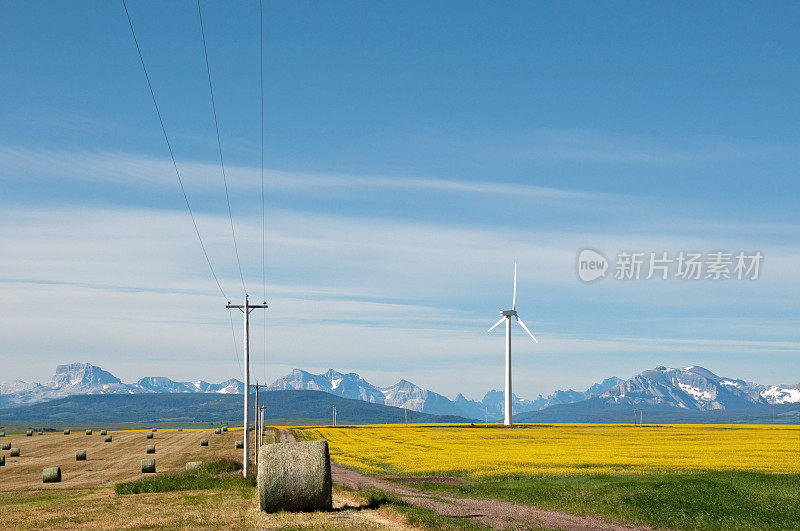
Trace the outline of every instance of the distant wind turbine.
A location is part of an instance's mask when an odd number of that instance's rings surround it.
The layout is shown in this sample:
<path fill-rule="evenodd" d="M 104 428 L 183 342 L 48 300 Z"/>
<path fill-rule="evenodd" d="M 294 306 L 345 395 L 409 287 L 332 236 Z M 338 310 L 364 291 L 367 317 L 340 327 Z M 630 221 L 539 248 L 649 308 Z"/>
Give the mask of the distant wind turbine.
<path fill-rule="evenodd" d="M 505 360 L 506 360 L 505 377 L 505 391 L 504 426 L 513 426 L 512 413 L 512 391 L 511 368 L 511 317 L 513 316 L 530 337 L 538 344 L 538 340 L 533 335 L 526 325 L 519 317 L 516 310 L 516 284 L 517 270 L 515 262 L 514 267 L 514 287 L 511 310 L 506 310 L 500 311 L 503 317 L 486 332 L 490 332 L 505 321 L 506 325 Z"/>

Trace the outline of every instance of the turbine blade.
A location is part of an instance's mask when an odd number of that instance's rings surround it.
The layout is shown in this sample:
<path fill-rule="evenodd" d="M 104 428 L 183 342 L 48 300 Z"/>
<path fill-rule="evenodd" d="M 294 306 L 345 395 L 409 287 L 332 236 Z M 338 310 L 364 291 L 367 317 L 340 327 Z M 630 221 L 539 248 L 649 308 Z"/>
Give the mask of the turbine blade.
<path fill-rule="evenodd" d="M 514 286 L 512 304 L 512 309 L 515 310 L 516 298 L 517 276 L 517 266 L 515 261 L 514 268 Z"/>
<path fill-rule="evenodd" d="M 491 332 L 491 331 L 502 323 L 506 318 L 505 316 L 503 317 L 489 329 L 488 328 L 487 332 Z"/>
<path fill-rule="evenodd" d="M 519 323 L 528 334 L 535 342 L 538 345 L 538 341 L 531 332 L 521 319 L 517 316 L 517 320 Z"/>

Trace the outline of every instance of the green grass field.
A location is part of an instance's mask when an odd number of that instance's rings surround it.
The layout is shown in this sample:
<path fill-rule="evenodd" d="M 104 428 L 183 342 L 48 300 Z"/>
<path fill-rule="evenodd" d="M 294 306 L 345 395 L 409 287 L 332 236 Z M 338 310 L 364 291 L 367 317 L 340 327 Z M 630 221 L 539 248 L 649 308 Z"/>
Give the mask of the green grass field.
<path fill-rule="evenodd" d="M 444 492 L 458 496 L 504 500 L 578 514 L 594 514 L 629 523 L 643 524 L 662 529 L 708 530 L 753 529 L 800 529 L 800 474 L 782 475 L 726 471 L 677 474 L 544 476 L 524 478 L 508 478 L 474 479 L 461 486 L 426 483 L 415 485 L 433 493 Z"/>

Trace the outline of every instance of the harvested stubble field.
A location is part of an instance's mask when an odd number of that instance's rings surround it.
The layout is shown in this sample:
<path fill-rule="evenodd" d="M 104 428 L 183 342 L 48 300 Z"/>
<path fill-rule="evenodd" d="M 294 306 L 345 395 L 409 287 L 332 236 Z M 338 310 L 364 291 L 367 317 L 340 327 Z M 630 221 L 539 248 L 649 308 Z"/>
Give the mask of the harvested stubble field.
<path fill-rule="evenodd" d="M 334 511 L 330 513 L 290 514 L 284 513 L 269 515 L 259 512 L 254 488 L 250 482 L 239 481 L 241 472 L 230 471 L 217 477 L 221 480 L 212 488 L 186 489 L 185 464 L 190 461 L 209 463 L 241 463 L 242 451 L 235 448 L 235 442 L 242 439 L 242 429 L 232 429 L 215 436 L 212 430 L 176 430 L 159 429 L 150 440 L 145 435 L 151 430 L 129 431 L 109 431 L 114 441 L 106 444 L 98 429 L 88 436 L 82 431 L 63 436 L 61 432 L 34 437 L 7 434 L 5 440 L 22 449 L 20 458 L 7 458 L 6 467 L 0 467 L 0 529 L 165 529 L 210 528 L 239 529 L 298 527 L 337 529 L 362 528 L 366 529 L 409 528 L 405 517 L 388 506 L 381 507 L 365 496 L 337 488 L 334 492 Z M 117 494 L 114 487 L 139 480 L 147 482 L 157 478 L 175 491 Z M 63 479 L 61 483 L 42 484 L 42 469 L 60 465 Z M 157 474 L 140 474 L 141 459 L 156 457 Z M 75 451 L 87 449 L 87 461 L 75 461 Z M 146 453 L 147 444 L 156 444 L 156 455 Z M 209 447 L 200 447 L 202 438 L 209 439 Z M 274 431 L 265 436 L 266 442 L 272 442 Z"/>

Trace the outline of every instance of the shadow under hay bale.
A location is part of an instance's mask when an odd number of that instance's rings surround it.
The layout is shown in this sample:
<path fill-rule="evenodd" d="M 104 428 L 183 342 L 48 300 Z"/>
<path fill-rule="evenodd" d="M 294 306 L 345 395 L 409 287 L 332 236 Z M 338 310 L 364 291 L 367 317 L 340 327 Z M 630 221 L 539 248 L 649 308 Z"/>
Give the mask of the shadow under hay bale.
<path fill-rule="evenodd" d="M 186 465 L 186 471 L 193 471 L 198 469 L 203 465 L 203 461 L 195 461 L 191 462 L 187 462 Z"/>
<path fill-rule="evenodd" d="M 330 460 L 327 440 L 263 445 L 259 451 L 258 475 L 257 480 L 260 509 L 265 512 L 330 510 L 332 506 L 332 482 Z"/>
<path fill-rule="evenodd" d="M 201 439 L 200 444 L 202 446 L 208 446 L 208 439 Z"/>
<path fill-rule="evenodd" d="M 43 469 L 43 483 L 56 483 L 61 482 L 61 471 L 60 467 L 51 467 Z"/>
<path fill-rule="evenodd" d="M 10 448 L 10 457 L 20 457 L 20 448 Z"/>
<path fill-rule="evenodd" d="M 155 459 L 143 459 L 141 462 L 141 473 L 156 473 Z"/>
<path fill-rule="evenodd" d="M 82 449 L 84 450 L 80 450 L 76 451 L 76 461 L 86 461 L 87 457 L 87 449 Z"/>
<path fill-rule="evenodd" d="M 148 432 L 150 433 L 147 433 L 146 438 L 147 439 L 153 439 L 154 437 L 152 432 Z"/>
<path fill-rule="evenodd" d="M 146 453 L 149 454 L 155 454 L 156 450 L 155 449 L 155 445 L 148 445 L 146 448 Z"/>

